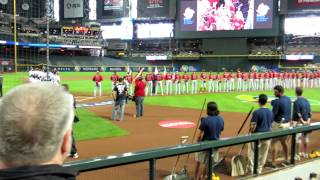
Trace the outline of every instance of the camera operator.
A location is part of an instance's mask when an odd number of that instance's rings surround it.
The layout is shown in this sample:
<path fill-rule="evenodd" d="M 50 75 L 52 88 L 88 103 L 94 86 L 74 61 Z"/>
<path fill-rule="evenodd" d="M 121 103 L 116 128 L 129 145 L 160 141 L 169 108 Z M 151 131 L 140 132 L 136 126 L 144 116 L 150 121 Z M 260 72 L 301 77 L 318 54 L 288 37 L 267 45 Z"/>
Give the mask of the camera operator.
<path fill-rule="evenodd" d="M 112 97 L 113 95 L 114 103 L 114 107 L 112 117 L 113 120 L 118 120 L 122 121 L 124 116 L 124 111 L 127 98 L 127 87 L 125 82 L 124 84 L 124 80 L 123 78 L 119 78 L 119 83 L 116 84 L 113 90 Z M 118 110 L 120 107 L 120 115 L 119 119 L 117 119 L 118 115 Z"/>

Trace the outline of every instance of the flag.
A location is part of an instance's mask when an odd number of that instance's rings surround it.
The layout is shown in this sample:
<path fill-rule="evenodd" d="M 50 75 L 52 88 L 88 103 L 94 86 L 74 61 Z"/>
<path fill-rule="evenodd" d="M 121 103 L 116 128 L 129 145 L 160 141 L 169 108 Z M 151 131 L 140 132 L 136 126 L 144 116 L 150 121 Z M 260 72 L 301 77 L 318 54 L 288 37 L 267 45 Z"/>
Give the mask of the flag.
<path fill-rule="evenodd" d="M 130 76 L 132 73 L 132 71 L 128 63 L 127 66 L 127 72 Z"/>
<path fill-rule="evenodd" d="M 155 68 L 154 74 L 158 74 L 159 73 L 158 70 L 157 65 Z"/>
<path fill-rule="evenodd" d="M 166 75 L 166 67 L 164 65 L 164 70 L 163 75 Z"/>

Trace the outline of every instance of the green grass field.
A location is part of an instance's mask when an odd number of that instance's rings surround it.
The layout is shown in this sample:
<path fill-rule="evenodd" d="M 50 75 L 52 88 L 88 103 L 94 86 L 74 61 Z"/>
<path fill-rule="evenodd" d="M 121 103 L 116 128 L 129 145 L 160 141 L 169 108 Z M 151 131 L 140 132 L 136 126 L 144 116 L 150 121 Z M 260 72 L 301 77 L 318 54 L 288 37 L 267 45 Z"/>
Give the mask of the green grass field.
<path fill-rule="evenodd" d="M 86 109 L 78 109 L 77 111 L 78 115 L 80 118 L 80 122 L 75 124 L 74 125 L 74 131 L 75 139 L 78 140 L 86 140 L 102 138 L 119 136 L 123 136 L 128 134 L 128 132 L 120 128 L 109 121 L 107 121 L 104 119 L 98 116 L 94 113 Z"/>
<path fill-rule="evenodd" d="M 154 96 L 145 98 L 145 105 L 155 105 L 171 107 L 176 107 L 197 109 L 201 109 L 205 98 L 209 101 L 214 101 L 218 103 L 220 111 L 233 112 L 248 112 L 252 106 L 258 107 L 256 103 L 240 100 L 236 97 L 239 95 L 247 95 L 258 96 L 261 92 L 232 92 L 234 93 L 212 94 L 182 95 L 180 96 Z M 116 126 L 111 122 L 99 117 L 93 113 L 85 109 L 79 109 L 78 112 L 81 119 L 81 123 L 75 124 L 75 134 L 77 140 L 84 140 L 108 137 L 128 135 L 128 133 Z M 71 92 L 75 94 L 78 93 L 84 93 L 91 94 L 93 89 L 93 83 L 91 79 L 95 72 L 60 72 L 62 83 L 69 84 Z M 19 73 L 15 74 L 4 74 L 4 93 L 16 86 L 25 82 L 27 78 L 27 73 Z M 320 110 L 320 102 L 319 89 L 305 89 L 304 96 L 311 101 L 312 110 L 319 112 Z M 111 93 L 111 83 L 109 78 L 112 73 L 107 73 L 102 73 L 105 79 L 103 83 L 103 93 Z M 294 97 L 294 90 L 286 90 L 286 95 Z M 273 91 L 266 91 L 266 95 L 273 96 Z M 119 75 L 125 75 L 125 73 L 119 73 Z M 77 80 L 71 80 L 74 76 Z"/>

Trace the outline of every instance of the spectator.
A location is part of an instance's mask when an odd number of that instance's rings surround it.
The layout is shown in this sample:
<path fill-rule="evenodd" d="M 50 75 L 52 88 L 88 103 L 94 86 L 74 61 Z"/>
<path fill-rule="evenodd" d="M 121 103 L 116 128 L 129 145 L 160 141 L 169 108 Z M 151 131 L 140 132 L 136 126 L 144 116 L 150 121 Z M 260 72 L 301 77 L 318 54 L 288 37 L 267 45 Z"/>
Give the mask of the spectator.
<path fill-rule="evenodd" d="M 259 96 L 259 100 L 258 100 L 260 108 L 253 113 L 250 126 L 250 133 L 254 133 L 265 132 L 271 131 L 271 127 L 273 119 L 273 115 L 271 111 L 266 107 L 266 105 L 268 98 L 265 94 L 260 94 Z M 261 173 L 267 158 L 269 148 L 271 140 L 262 140 L 264 141 L 260 141 L 260 147 L 259 154 L 258 167 L 257 171 L 259 175 Z M 251 173 L 253 173 L 254 159 L 254 143 L 249 143 L 248 152 L 248 160 L 249 158 L 248 164 L 248 168 Z"/>
<path fill-rule="evenodd" d="M 302 96 L 303 92 L 302 88 L 298 87 L 295 90 L 295 91 L 297 98 L 294 102 L 293 107 L 293 120 L 296 126 L 298 126 L 309 125 L 311 120 L 311 110 L 309 101 Z M 308 151 L 307 153 L 309 139 L 308 134 L 309 133 L 302 133 L 304 134 L 299 133 L 296 137 L 298 146 L 298 155 L 303 158 L 307 158 L 308 156 Z"/>
<path fill-rule="evenodd" d="M 74 158 L 75 158 L 75 159 L 79 157 L 79 155 L 76 147 L 75 140 L 73 132 L 73 129 L 71 133 L 72 137 L 72 144 L 70 153 L 69 157 Z M 73 102 L 74 112 L 76 112 L 76 103 L 75 99 L 73 95 L 69 93 L 69 88 L 68 84 L 62 84 L 63 89 L 70 95 L 71 98 L 72 96 Z M 73 122 L 75 123 L 79 122 L 79 119 L 76 114 L 74 114 L 74 118 Z"/>
<path fill-rule="evenodd" d="M 114 100 L 114 107 L 112 117 L 113 120 L 117 120 L 118 119 L 117 116 L 118 113 L 117 112 L 120 107 L 120 115 L 119 120 L 122 121 L 124 117 L 124 113 L 127 96 L 127 87 L 125 83 L 124 82 L 123 78 L 119 78 L 119 83 L 116 84 L 113 90 L 113 91 L 112 95 Z"/>
<path fill-rule="evenodd" d="M 49 83 L 33 83 L 20 86 L 12 90 L 1 100 L 0 107 L 0 174 L 0 179 L 22 179 L 26 180 L 37 179 L 66 179 L 70 180 L 75 179 L 77 173 L 68 169 L 62 167 L 63 162 L 70 152 L 72 123 L 73 117 L 73 101 L 71 97 L 63 91 L 61 87 L 56 86 Z"/>
<path fill-rule="evenodd" d="M 214 102 L 209 102 L 207 105 L 207 117 L 201 119 L 201 123 L 199 127 L 198 138 L 198 142 L 213 140 L 219 140 L 221 132 L 224 130 L 224 122 L 223 117 L 219 116 L 219 112 L 217 104 Z M 203 164 L 208 164 L 208 153 L 206 152 L 200 152 L 196 153 L 196 160 L 197 162 L 195 172 L 195 177 L 194 179 L 198 180 L 200 175 L 200 165 Z M 213 158 L 213 163 L 217 163 L 219 159 L 219 155 L 217 150 L 214 150 L 213 154 L 211 158 Z M 202 175 L 207 174 L 206 172 L 208 168 L 204 167 Z"/>
<path fill-rule="evenodd" d="M 135 97 L 136 111 L 136 113 L 134 117 L 138 118 L 143 116 L 144 112 L 144 98 L 145 94 L 146 82 L 144 82 L 142 77 L 142 73 L 144 69 L 141 69 L 140 71 L 134 79 L 135 85 L 134 93 Z"/>
<path fill-rule="evenodd" d="M 276 99 L 271 102 L 273 115 L 273 119 L 272 128 L 273 130 L 280 129 L 285 129 L 290 127 L 291 123 L 291 102 L 290 98 L 284 95 L 284 89 L 282 86 L 278 85 L 274 87 L 274 95 L 279 99 Z M 288 145 L 287 140 L 288 142 L 288 136 L 284 136 L 286 137 L 274 138 L 272 141 L 271 147 L 272 151 L 272 167 L 275 167 L 275 165 L 277 150 L 276 144 L 279 140 L 280 142 L 283 150 L 285 154 L 285 162 L 281 163 L 284 165 L 288 165 L 289 163 L 288 159 L 289 159 Z"/>
<path fill-rule="evenodd" d="M 3 95 L 3 77 L 4 76 L 0 75 L 0 97 L 4 96 Z"/>

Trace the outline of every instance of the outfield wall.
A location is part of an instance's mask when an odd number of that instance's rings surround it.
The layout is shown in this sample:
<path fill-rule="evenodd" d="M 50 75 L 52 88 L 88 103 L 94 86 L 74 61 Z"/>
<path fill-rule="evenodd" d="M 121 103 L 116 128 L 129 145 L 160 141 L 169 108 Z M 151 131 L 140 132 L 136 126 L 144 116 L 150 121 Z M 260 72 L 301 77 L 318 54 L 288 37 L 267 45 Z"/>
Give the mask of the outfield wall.
<path fill-rule="evenodd" d="M 224 56 L 222 55 L 218 57 L 205 57 L 197 58 L 197 60 L 193 60 L 192 58 L 187 58 L 190 60 L 184 60 L 184 58 L 173 60 L 145 61 L 147 60 L 143 57 L 129 57 L 120 59 L 105 57 L 74 56 L 50 56 L 50 66 L 59 68 L 61 72 L 62 71 L 96 71 L 103 68 L 103 71 L 126 71 L 125 69 L 128 65 L 131 67 L 156 67 L 154 66 L 163 67 L 174 67 L 175 70 L 181 70 L 181 68 L 186 66 L 191 67 L 189 71 L 206 71 L 221 72 L 224 68 L 228 71 L 235 71 L 239 68 L 243 71 L 249 71 L 253 65 L 259 66 L 263 66 L 269 69 L 278 70 L 279 67 L 304 67 L 305 64 L 320 63 L 320 59 L 316 59 L 313 61 L 288 61 L 276 59 L 271 59 L 259 57 L 256 58 L 245 55 L 232 55 Z M 19 64 L 19 71 L 25 71 L 29 69 L 31 65 L 27 64 Z"/>

